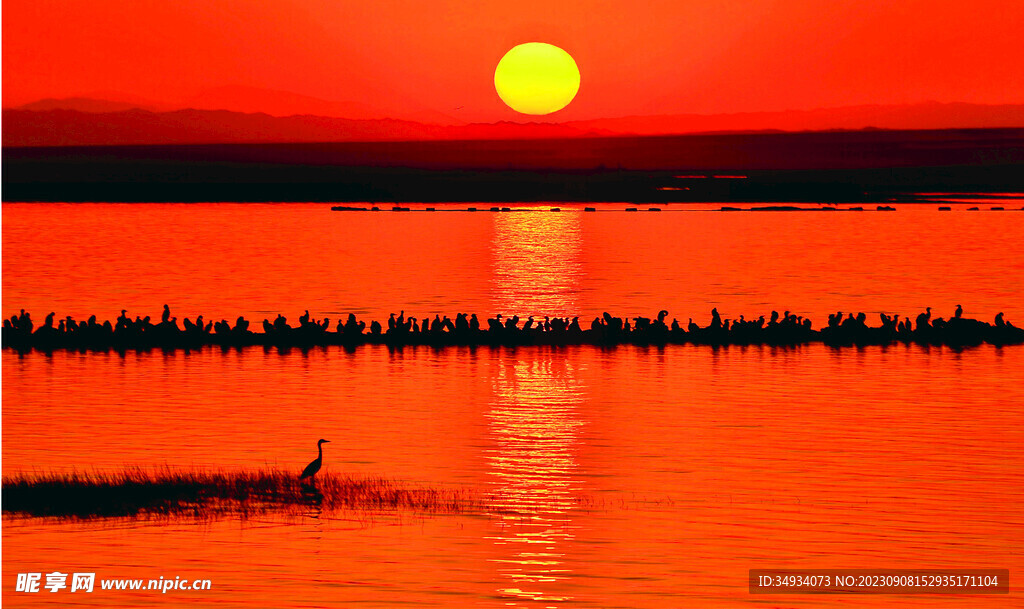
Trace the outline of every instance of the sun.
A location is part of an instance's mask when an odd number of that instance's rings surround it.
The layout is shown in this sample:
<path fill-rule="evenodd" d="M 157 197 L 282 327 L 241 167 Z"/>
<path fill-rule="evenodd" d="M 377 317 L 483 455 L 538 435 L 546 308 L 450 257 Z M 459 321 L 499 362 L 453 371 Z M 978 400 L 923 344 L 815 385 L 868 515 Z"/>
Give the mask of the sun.
<path fill-rule="evenodd" d="M 515 46 L 504 55 L 496 67 L 494 77 L 495 88 L 500 98 L 512 109 L 523 114 L 542 115 L 553 113 L 567 106 L 577 94 L 580 84 L 580 72 L 574 59 L 564 50 L 554 45 L 538 42 L 530 42 Z"/>

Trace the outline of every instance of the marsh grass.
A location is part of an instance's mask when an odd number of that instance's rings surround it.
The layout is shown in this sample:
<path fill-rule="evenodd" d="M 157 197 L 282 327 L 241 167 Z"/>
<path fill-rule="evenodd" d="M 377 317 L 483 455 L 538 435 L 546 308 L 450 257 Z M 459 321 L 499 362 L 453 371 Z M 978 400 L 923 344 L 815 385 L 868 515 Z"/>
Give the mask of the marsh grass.
<path fill-rule="evenodd" d="M 273 469 L 231 472 L 217 471 L 147 471 L 140 468 L 130 468 L 114 473 L 48 473 L 5 476 L 2 481 L 2 510 L 5 515 L 81 519 L 111 517 L 189 516 L 199 518 L 211 518 L 235 514 L 245 517 L 273 510 L 288 512 L 359 510 L 376 511 L 407 510 L 440 514 L 484 512 L 490 510 L 490 499 L 468 490 L 414 487 L 381 477 L 355 477 L 327 474 L 318 475 L 313 482 L 300 481 L 294 473 Z"/>

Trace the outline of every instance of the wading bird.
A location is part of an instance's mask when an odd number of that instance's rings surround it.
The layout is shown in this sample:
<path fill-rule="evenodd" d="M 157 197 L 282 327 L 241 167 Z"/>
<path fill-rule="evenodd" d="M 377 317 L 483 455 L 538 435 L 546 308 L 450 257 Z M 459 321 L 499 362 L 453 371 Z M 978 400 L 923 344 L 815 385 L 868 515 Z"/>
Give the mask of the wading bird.
<path fill-rule="evenodd" d="M 300 480 L 313 477 L 321 468 L 323 455 L 322 448 L 322 443 L 329 443 L 329 441 L 321 438 L 318 442 L 318 457 L 306 466 L 300 476 Z"/>

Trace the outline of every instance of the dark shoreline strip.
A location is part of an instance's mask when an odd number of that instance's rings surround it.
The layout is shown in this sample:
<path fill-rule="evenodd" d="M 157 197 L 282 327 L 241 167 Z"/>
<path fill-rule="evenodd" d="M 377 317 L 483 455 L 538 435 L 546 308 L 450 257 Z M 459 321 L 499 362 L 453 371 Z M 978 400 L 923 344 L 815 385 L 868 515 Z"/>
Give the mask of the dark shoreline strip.
<path fill-rule="evenodd" d="M 225 321 L 203 324 L 201 315 L 195 324 L 186 319 L 184 331 L 178 327 L 175 317 L 157 324 L 121 317 L 116 324 L 97 322 L 94 316 L 87 322 L 62 321 L 55 329 L 51 315 L 44 326 L 35 328 L 26 313 L 3 322 L 2 347 L 21 351 L 102 350 L 193 349 L 208 346 L 235 347 L 253 346 L 278 347 L 358 346 L 368 344 L 395 346 L 447 346 L 660 345 L 666 344 L 795 346 L 820 342 L 835 347 L 900 344 L 960 346 L 1024 344 L 1024 331 L 998 316 L 994 324 L 966 318 L 934 319 L 919 316 L 916 325 L 886 317 L 880 327 L 867 326 L 863 316 L 833 319 L 827 328 L 813 330 L 810 320 L 788 315 L 780 321 L 723 321 L 715 313 L 711 324 L 702 328 L 691 322 L 686 329 L 659 319 L 633 318 L 635 323 L 608 315 L 594 320 L 589 329 L 582 329 L 576 317 L 540 322 L 529 329 L 519 326 L 519 318 L 486 320 L 487 330 L 461 313 L 454 322 L 436 317 L 427 331 L 411 331 L 412 319 L 399 318 L 394 328 L 385 331 L 377 321 L 367 326 L 351 315 L 345 324 L 338 322 L 336 332 L 328 329 L 327 319 L 320 323 L 303 316 L 300 327 L 290 327 L 281 315 L 273 324 L 264 319 L 262 334 L 248 330 L 249 323 L 240 317 L 233 328 Z"/>

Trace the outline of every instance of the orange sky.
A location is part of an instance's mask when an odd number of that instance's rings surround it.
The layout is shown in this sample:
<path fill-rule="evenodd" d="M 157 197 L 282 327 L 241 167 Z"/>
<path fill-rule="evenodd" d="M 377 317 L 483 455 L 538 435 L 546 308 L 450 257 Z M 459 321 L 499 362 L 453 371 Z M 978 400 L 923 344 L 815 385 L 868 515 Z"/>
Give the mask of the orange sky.
<path fill-rule="evenodd" d="M 527 0 L 505 3 L 488 0 L 415 2 L 403 0 L 279 0 L 259 2 L 232 0 L 6 0 L 3 4 L 3 101 L 5 108 L 42 98 L 112 93 L 162 102 L 188 101 L 207 88 L 235 85 L 288 91 L 330 100 L 357 102 L 393 116 L 416 118 L 431 110 L 464 120 L 525 120 L 502 104 L 493 88 L 493 69 L 505 51 L 517 43 L 534 40 L 560 45 L 575 57 L 583 76 L 578 98 L 551 120 L 693 112 L 713 113 L 935 101 L 1024 104 L 1024 3 L 1017 0 L 653 0 L 643 1 Z"/>

